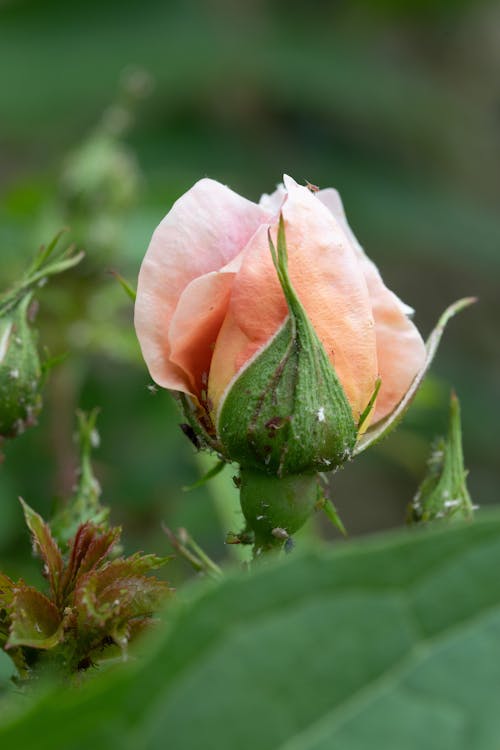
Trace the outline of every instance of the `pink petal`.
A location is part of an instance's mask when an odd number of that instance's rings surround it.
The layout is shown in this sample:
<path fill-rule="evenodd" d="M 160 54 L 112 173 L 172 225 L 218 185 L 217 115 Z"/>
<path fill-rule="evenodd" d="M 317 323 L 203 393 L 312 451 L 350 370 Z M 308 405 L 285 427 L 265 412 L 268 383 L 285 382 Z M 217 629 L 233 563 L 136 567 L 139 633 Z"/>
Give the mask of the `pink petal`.
<path fill-rule="evenodd" d="M 377 375 L 377 364 L 374 325 L 367 288 L 356 256 L 339 223 L 311 192 L 285 177 L 288 194 L 283 207 L 291 280 L 304 307 L 337 372 L 352 407 L 355 419 L 365 407 L 372 393 Z M 228 315 L 219 335 L 212 360 L 209 383 L 209 394 L 216 408 L 231 380 L 258 350 L 267 343 L 280 327 L 287 315 L 287 307 L 269 251 L 266 228 L 262 227 L 254 235 L 245 249 L 241 268 L 234 281 Z M 277 227 L 275 222 L 272 233 L 275 240 Z"/>
<path fill-rule="evenodd" d="M 268 217 L 264 209 L 238 195 L 218 182 L 203 178 L 177 201 L 155 231 L 140 270 L 135 311 L 135 325 L 142 352 L 152 377 L 161 386 L 190 393 L 199 375 L 200 366 L 186 372 L 187 361 L 193 362 L 193 356 L 187 354 L 188 340 L 185 334 L 185 327 L 178 318 L 173 332 L 169 330 L 178 303 L 186 287 L 195 279 L 220 269 L 237 256 L 255 231 Z M 208 289 L 216 291 L 217 311 L 220 304 L 220 283 L 225 286 L 225 282 L 208 283 Z M 183 342 L 177 348 L 175 342 L 176 330 L 182 330 Z M 170 359 L 172 345 L 176 348 L 177 357 L 175 362 Z M 208 327 L 212 330 L 220 310 Z M 191 324 L 194 330 L 197 325 L 196 319 L 192 319 Z M 204 317 L 204 326 L 208 324 Z"/>
<path fill-rule="evenodd" d="M 276 189 L 273 193 L 269 194 L 264 193 L 259 200 L 259 204 L 267 211 L 271 214 L 276 215 L 278 214 L 286 197 L 287 193 L 283 183 L 277 185 Z"/>
<path fill-rule="evenodd" d="M 368 287 L 375 323 L 379 372 L 382 383 L 370 424 L 374 424 L 392 411 L 405 395 L 414 378 L 423 365 L 425 358 L 425 345 L 416 327 L 407 316 L 413 311 L 386 287 L 375 264 L 367 257 L 348 224 L 340 197 L 337 191 L 332 188 L 320 191 L 317 195 L 320 201 L 329 208 L 332 213 L 343 226 L 355 250 Z"/>

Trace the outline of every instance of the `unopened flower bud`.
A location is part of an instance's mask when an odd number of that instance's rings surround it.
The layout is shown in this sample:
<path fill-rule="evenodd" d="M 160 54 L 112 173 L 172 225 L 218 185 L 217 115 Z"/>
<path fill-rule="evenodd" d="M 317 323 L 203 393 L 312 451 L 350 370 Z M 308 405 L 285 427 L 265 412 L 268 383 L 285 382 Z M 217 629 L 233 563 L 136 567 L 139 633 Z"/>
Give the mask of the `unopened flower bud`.
<path fill-rule="evenodd" d="M 452 392 L 450 404 L 450 414 L 448 434 L 446 439 L 440 438 L 434 442 L 428 462 L 427 474 L 419 488 L 410 506 L 408 515 L 410 523 L 425 522 L 443 519 L 471 519 L 475 508 L 472 503 L 466 484 L 467 472 L 464 467 L 460 415 L 460 405 L 457 396 Z"/>
<path fill-rule="evenodd" d="M 47 247 L 42 246 L 23 276 L 12 288 L 0 296 L 0 439 L 19 435 L 27 427 L 35 423 L 42 404 L 41 395 L 43 371 L 48 369 L 47 361 L 42 368 L 37 348 L 37 332 L 32 324 L 34 291 L 45 283 L 49 277 L 60 273 L 76 265 L 83 258 L 83 253 L 76 253 L 71 246 L 64 250 L 55 250 L 62 231 L 52 241 Z"/>
<path fill-rule="evenodd" d="M 41 407 L 40 383 L 41 377 L 41 366 L 36 344 L 37 334 L 31 325 L 29 318 L 32 294 L 28 293 L 18 302 L 4 313 L 0 313 L 0 437 L 14 437 L 23 432 L 26 427 L 34 423 Z"/>
<path fill-rule="evenodd" d="M 184 431 L 199 448 L 209 448 L 223 460 L 240 464 L 241 501 L 248 528 L 236 538 L 243 544 L 253 535 L 262 549 L 283 544 L 302 524 L 315 506 L 331 508 L 317 499 L 317 474 L 333 471 L 394 428 L 403 415 L 429 367 L 448 319 L 473 300 L 461 300 L 445 312 L 426 346 L 409 316 L 413 311 L 385 286 L 376 267 L 368 258 L 349 227 L 337 192 L 301 186 L 285 175 L 283 185 L 254 205 L 213 180 L 203 179 L 177 201 L 155 231 L 139 274 L 135 315 L 136 331 L 152 377 L 158 385 L 177 392 L 185 417 Z M 338 520 L 330 508 L 330 515 L 338 527 Z"/>

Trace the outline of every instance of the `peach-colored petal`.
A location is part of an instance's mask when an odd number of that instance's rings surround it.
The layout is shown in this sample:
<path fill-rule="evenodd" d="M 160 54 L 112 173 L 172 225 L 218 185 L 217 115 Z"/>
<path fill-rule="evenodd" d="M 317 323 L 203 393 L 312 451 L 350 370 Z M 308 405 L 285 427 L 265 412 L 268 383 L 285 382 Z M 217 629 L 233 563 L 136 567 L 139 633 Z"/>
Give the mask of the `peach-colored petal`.
<path fill-rule="evenodd" d="M 219 333 L 216 344 L 209 374 L 208 393 L 214 417 L 216 415 L 225 392 L 235 375 L 240 369 L 242 365 L 249 362 L 252 355 L 262 347 L 262 341 L 252 341 L 242 329 L 236 320 L 230 306 Z"/>
<path fill-rule="evenodd" d="M 377 363 L 374 325 L 366 283 L 359 269 L 358 260 L 339 223 L 312 193 L 285 176 L 287 197 L 283 207 L 291 280 L 312 324 L 324 346 L 341 381 L 356 418 L 365 407 L 372 393 L 377 375 Z M 217 341 L 212 362 L 209 383 L 209 394 L 215 406 L 231 379 L 276 332 L 286 318 L 288 310 L 269 251 L 266 227 L 261 227 L 252 238 L 245 249 L 241 268 L 234 281 L 228 315 Z M 277 226 L 275 222 L 272 234 L 276 239 Z M 228 364 L 227 352 L 231 352 L 231 360 Z"/>
<path fill-rule="evenodd" d="M 189 392 L 200 397 L 203 391 L 207 392 L 209 371 L 216 340 L 227 311 L 234 274 L 226 273 L 212 272 L 194 280 L 187 286 L 180 298 L 172 319 L 169 330 L 170 354 L 170 362 L 184 372 L 189 384 Z"/>
<path fill-rule="evenodd" d="M 192 381 L 184 369 L 170 359 L 171 346 L 176 334 L 168 331 L 181 294 L 194 279 L 220 269 L 236 257 L 260 224 L 267 220 L 267 213 L 263 208 L 243 198 L 218 182 L 208 179 L 202 179 L 177 201 L 155 231 L 140 270 L 135 311 L 135 325 L 142 352 L 152 377 L 160 386 L 191 393 Z M 193 329 L 198 324 L 192 319 Z M 180 361 L 185 362 L 178 352 Z"/>
<path fill-rule="evenodd" d="M 386 287 L 375 264 L 367 257 L 348 224 L 340 197 L 336 190 L 329 188 L 316 194 L 320 201 L 329 208 L 332 213 L 342 224 L 357 254 L 369 291 L 375 324 L 379 373 L 382 383 L 370 424 L 374 424 L 392 411 L 403 398 L 415 376 L 422 366 L 425 359 L 425 345 L 416 327 L 408 317 L 413 311 Z"/>

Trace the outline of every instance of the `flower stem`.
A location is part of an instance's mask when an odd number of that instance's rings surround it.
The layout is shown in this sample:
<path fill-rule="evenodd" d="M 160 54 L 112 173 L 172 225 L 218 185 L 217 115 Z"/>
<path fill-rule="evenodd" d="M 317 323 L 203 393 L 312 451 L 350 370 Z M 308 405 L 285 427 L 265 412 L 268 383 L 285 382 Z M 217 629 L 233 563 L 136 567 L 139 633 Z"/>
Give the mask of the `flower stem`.
<path fill-rule="evenodd" d="M 197 572 L 204 573 L 214 578 L 220 579 L 223 575 L 221 568 L 207 555 L 184 528 L 179 529 L 177 535 L 168 527 L 162 523 L 163 530 L 174 548 Z"/>

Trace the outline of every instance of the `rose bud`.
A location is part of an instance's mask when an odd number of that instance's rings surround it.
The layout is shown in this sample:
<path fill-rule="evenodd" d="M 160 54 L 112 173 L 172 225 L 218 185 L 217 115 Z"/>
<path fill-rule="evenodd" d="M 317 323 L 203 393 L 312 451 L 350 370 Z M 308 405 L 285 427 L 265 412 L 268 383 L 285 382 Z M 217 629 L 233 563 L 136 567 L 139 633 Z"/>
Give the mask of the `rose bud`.
<path fill-rule="evenodd" d="M 77 264 L 83 256 L 81 252 L 77 253 L 72 246 L 65 249 L 56 249 L 62 231 L 46 247 L 42 246 L 21 278 L 8 290 L 0 295 L 0 439 L 16 437 L 28 427 L 36 423 L 36 418 L 42 406 L 41 392 L 44 378 L 49 368 L 57 360 L 47 361 L 41 364 L 37 348 L 37 332 L 33 325 L 34 293 L 37 288 L 44 285 L 48 278 L 63 272 Z"/>
<path fill-rule="evenodd" d="M 215 181 L 203 179 L 176 202 L 154 233 L 140 270 L 135 311 L 136 331 L 149 372 L 158 385 L 179 392 L 187 420 L 202 447 L 212 448 L 226 460 L 240 463 L 242 507 L 250 528 L 263 545 L 282 544 L 287 535 L 300 527 L 318 500 L 316 473 L 333 470 L 386 431 L 410 399 L 429 364 L 444 326 L 443 320 L 428 352 L 420 335 L 408 316 L 412 311 L 387 288 L 374 264 L 368 259 L 349 228 L 338 194 L 333 189 L 313 191 L 285 176 L 284 185 L 255 205 Z"/>
<path fill-rule="evenodd" d="M 451 393 L 448 433 L 446 438 L 440 437 L 434 443 L 427 464 L 427 472 L 408 510 L 408 523 L 428 522 L 440 519 L 451 520 L 471 520 L 477 506 L 473 505 L 466 483 L 467 471 L 464 466 L 460 409 L 460 404 L 456 394 Z"/>
<path fill-rule="evenodd" d="M 41 366 L 36 344 L 37 334 L 30 325 L 29 314 L 33 294 L 28 293 L 17 303 L 3 312 L 0 306 L 0 438 L 13 437 L 23 432 L 26 427 L 33 424 L 41 408 L 40 382 L 41 374 Z"/>

